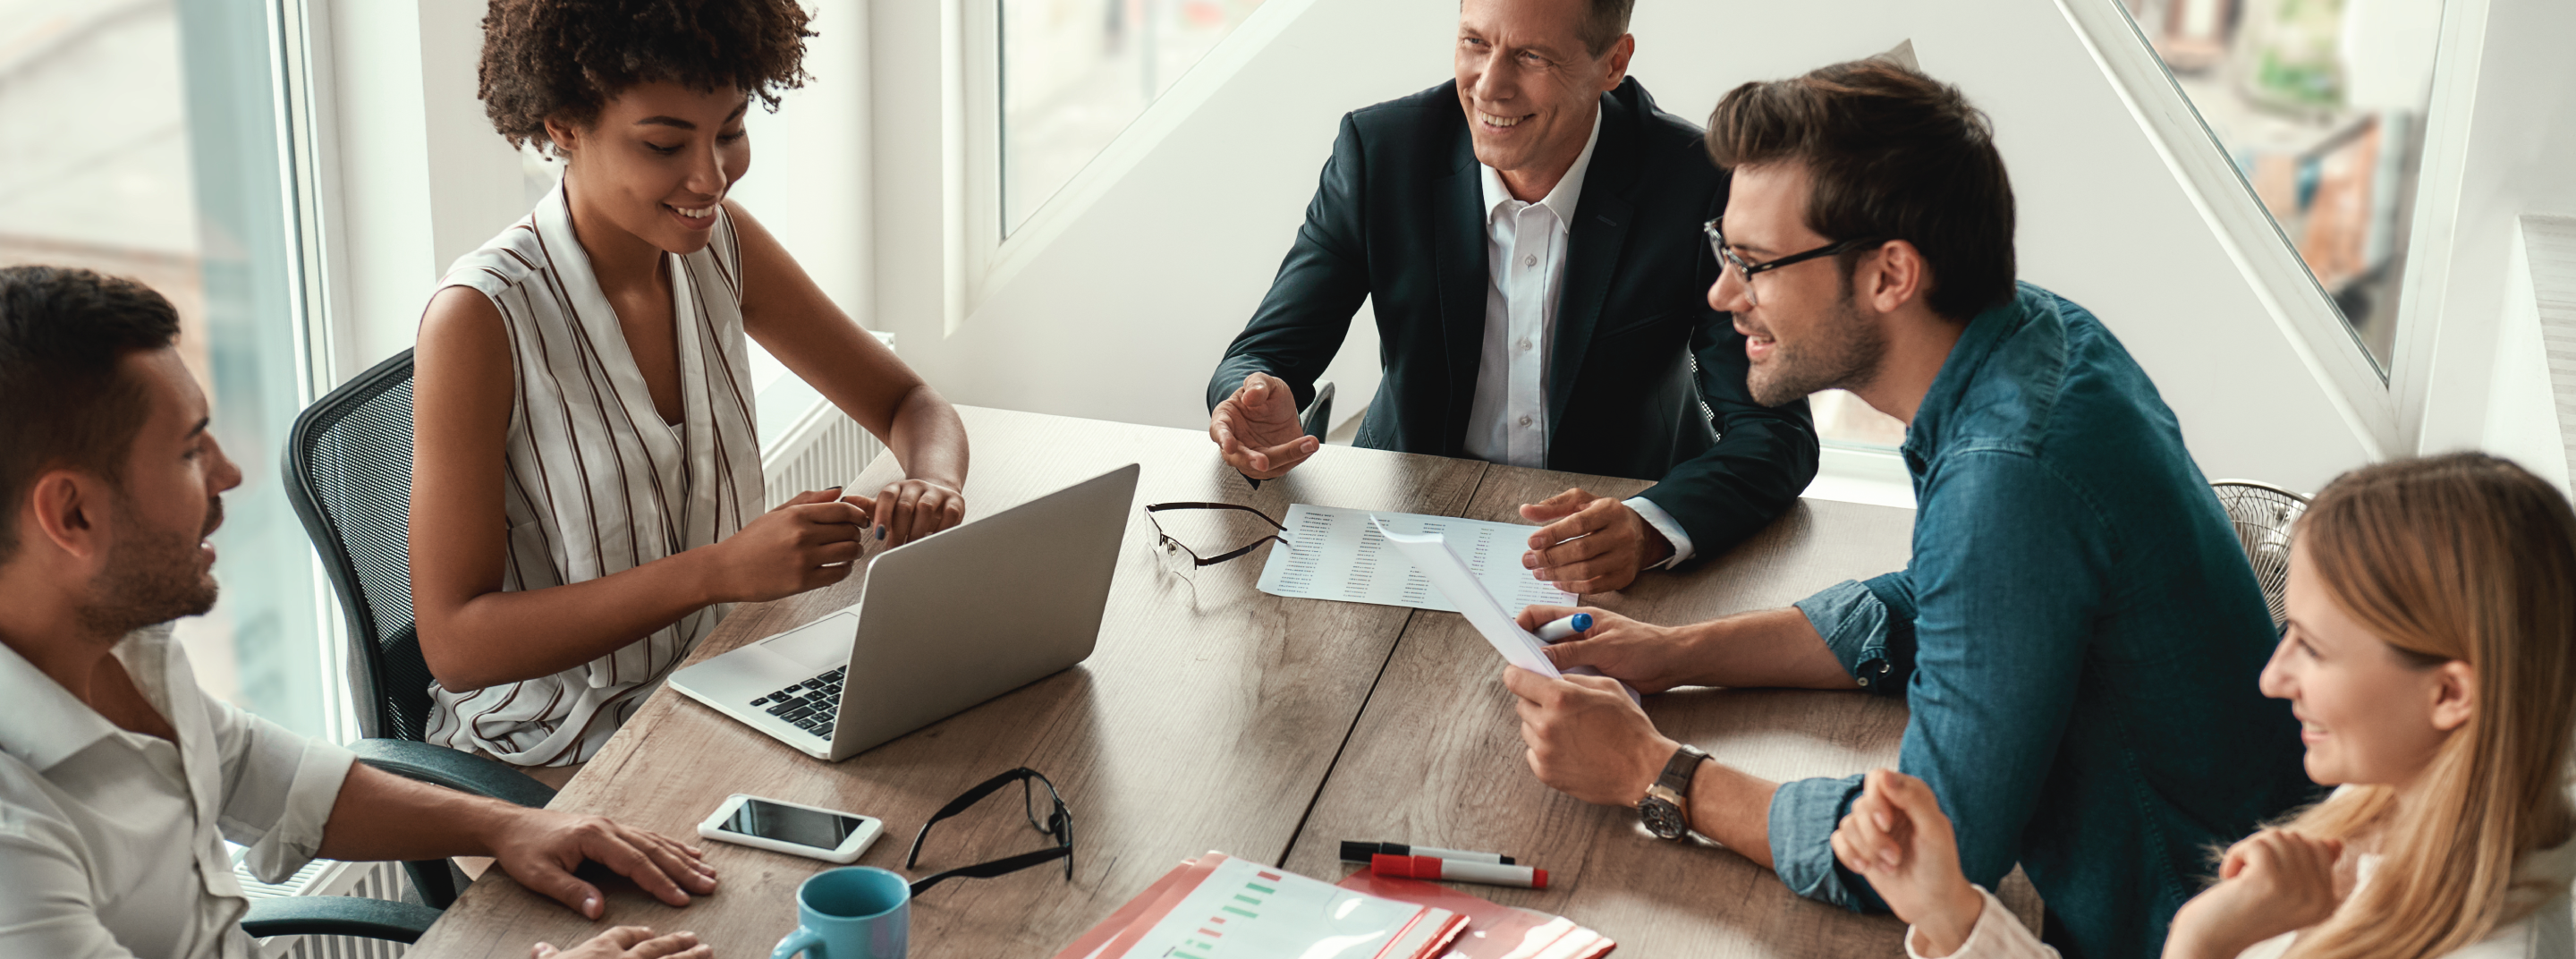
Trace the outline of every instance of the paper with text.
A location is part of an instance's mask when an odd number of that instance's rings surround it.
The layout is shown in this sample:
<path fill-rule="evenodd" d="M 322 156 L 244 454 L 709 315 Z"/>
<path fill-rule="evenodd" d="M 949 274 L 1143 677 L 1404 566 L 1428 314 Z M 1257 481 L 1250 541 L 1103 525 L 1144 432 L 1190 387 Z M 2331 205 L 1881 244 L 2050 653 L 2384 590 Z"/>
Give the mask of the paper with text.
<path fill-rule="evenodd" d="M 1289 548 L 1272 547 L 1256 587 L 1263 592 L 1284 597 L 1337 600 L 1453 612 L 1460 611 L 1399 551 L 1391 547 L 1370 521 L 1372 514 L 1383 519 L 1387 530 L 1402 534 L 1436 533 L 1448 537 L 1489 596 L 1512 614 L 1531 604 L 1576 605 L 1577 598 L 1533 577 L 1518 563 L 1529 537 L 1538 527 L 1454 518 L 1292 504 L 1284 521 Z"/>
<path fill-rule="evenodd" d="M 1381 517 L 1371 514 L 1372 524 L 1384 539 L 1398 548 L 1428 579 L 1438 594 L 1457 599 L 1458 612 L 1512 665 L 1549 677 L 1561 675 L 1544 653 L 1544 644 L 1537 636 L 1519 626 L 1512 612 L 1507 612 L 1479 583 L 1465 560 L 1440 532 L 1407 534 L 1387 529 Z"/>

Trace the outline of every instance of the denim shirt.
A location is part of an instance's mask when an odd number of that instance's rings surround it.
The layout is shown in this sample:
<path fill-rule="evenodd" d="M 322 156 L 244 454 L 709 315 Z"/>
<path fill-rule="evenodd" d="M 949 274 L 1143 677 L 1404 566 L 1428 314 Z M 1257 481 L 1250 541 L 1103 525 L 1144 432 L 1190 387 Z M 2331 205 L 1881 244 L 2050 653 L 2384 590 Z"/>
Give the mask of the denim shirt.
<path fill-rule="evenodd" d="M 1972 318 L 1929 389 L 1901 447 L 1919 503 L 1907 569 L 1830 588 L 1796 604 L 1864 688 L 1909 700 L 1899 768 L 1928 782 L 1954 824 L 1965 876 L 1991 889 L 2019 862 L 2046 903 L 2048 938 L 2074 959 L 2156 956 L 2175 910 L 2209 880 L 2212 852 L 2314 796 L 2287 703 L 2262 697 L 2256 686 L 2277 634 L 2232 526 L 2184 446 L 2175 417 L 2113 335 L 2082 307 L 2025 282 L 2013 300 Z M 1859 910 L 1886 908 L 1862 878 L 1837 864 L 1827 839 L 1862 788 L 1857 776 L 1784 783 L 1770 805 L 1769 837 L 1778 875 L 1797 893 Z"/>

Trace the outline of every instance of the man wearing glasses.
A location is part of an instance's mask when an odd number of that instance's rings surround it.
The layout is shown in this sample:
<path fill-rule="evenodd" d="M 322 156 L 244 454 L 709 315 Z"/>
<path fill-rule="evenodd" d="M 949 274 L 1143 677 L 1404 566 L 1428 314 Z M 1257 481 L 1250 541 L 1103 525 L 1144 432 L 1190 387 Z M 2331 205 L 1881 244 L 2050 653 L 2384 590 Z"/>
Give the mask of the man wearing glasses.
<path fill-rule="evenodd" d="M 1700 298 L 1719 270 L 1698 231 L 1726 202 L 1725 176 L 1707 161 L 1696 127 L 1663 111 L 1626 71 L 1635 43 L 1625 30 L 1633 0 L 1467 0 L 1461 5 L 1454 82 L 1347 114 L 1305 221 L 1266 298 L 1210 378 L 1211 435 L 1226 462 L 1254 481 L 1282 476 L 1321 448 L 1299 419 L 1363 300 L 1373 304 L 1386 372 L 1355 441 L 1367 447 L 1661 481 L 1641 495 L 1621 501 L 1576 488 L 1520 509 L 1525 520 L 1544 523 L 1521 560 L 1535 577 L 1577 594 L 1623 589 L 1642 571 L 1721 551 L 1767 524 L 1791 504 L 1817 471 L 1818 445 L 1803 395 L 1757 402 L 1747 393 L 1745 339 Z"/>
<path fill-rule="evenodd" d="M 1909 425 L 1903 453 L 1920 496 L 1907 569 L 1829 588 L 1787 608 L 1668 629 L 1593 610 L 1596 627 L 1548 652 L 1558 667 L 1590 666 L 1650 693 L 1681 686 L 1798 687 L 1904 695 L 1910 710 L 1899 765 L 1928 782 L 1955 824 L 1961 869 L 1990 890 L 2018 863 L 2046 902 L 2046 939 L 2070 957 L 2155 956 L 2174 912 L 2209 872 L 2208 852 L 2310 798 L 2287 705 L 2261 697 L 2256 681 L 2275 639 L 2269 613 L 2230 524 L 2185 448 L 2174 416 L 2110 332 L 2080 306 L 2014 278 L 2013 194 L 1986 120 L 1957 90 L 1887 61 L 1860 61 L 1731 91 L 1710 119 L 1712 156 L 1734 172 L 1725 216 L 1708 230 L 1728 268 L 1707 296 L 1749 334 L 1750 389 L 1758 402 L 1842 387 Z M 1771 869 L 1796 893 L 1860 909 L 1885 909 L 1866 881 L 1839 863 L 1829 839 L 1862 788 L 1861 776 L 1771 783 L 1665 738 L 1610 679 L 1546 677 L 1507 667 L 1534 773 L 1546 784 L 1589 802 L 1637 807 L 1650 832 L 1668 840 L 1698 832 Z M 1532 627 L 1573 610 L 1530 607 L 1521 622 Z"/>

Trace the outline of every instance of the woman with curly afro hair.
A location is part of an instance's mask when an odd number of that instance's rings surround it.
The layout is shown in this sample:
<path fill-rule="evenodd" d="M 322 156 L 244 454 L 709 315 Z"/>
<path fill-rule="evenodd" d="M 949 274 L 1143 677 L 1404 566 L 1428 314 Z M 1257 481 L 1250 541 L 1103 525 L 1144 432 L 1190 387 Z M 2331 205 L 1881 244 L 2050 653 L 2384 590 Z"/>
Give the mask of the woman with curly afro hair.
<path fill-rule="evenodd" d="M 841 581 L 866 549 L 889 547 L 959 524 L 968 462 L 966 430 L 953 408 L 877 340 L 840 311 L 771 234 L 727 194 L 752 165 L 745 113 L 800 85 L 808 16 L 793 0 L 491 0 L 479 73 L 480 93 L 496 131 L 515 145 L 537 145 L 565 164 L 563 180 L 529 215 L 453 265 L 424 312 L 416 354 L 415 459 L 410 545 L 417 638 L 434 678 L 428 741 L 498 757 L 558 782 L 591 756 L 734 603 L 768 601 Z M 877 491 L 808 491 L 767 512 L 744 336 L 754 339 L 887 445 L 906 477 Z"/>

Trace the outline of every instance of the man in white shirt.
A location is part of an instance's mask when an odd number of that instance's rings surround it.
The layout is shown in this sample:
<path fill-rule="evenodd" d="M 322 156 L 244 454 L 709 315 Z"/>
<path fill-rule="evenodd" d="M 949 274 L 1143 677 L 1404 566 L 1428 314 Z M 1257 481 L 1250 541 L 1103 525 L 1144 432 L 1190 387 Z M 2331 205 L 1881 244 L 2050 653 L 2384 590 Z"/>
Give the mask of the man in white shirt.
<path fill-rule="evenodd" d="M 603 862 L 675 907 L 714 890 L 716 878 L 691 846 L 603 819 L 534 810 L 415 782 L 356 763 L 345 748 L 301 737 L 202 693 L 168 622 L 209 611 L 217 597 L 208 536 L 222 523 L 221 495 L 242 480 L 209 433 L 208 402 L 174 348 L 179 325 L 169 302 L 143 285 L 79 270 L 0 268 L 0 425 L 0 704 L 0 955 L 38 957 L 251 957 L 254 946 L 237 924 L 248 908 L 223 841 L 243 844 L 253 873 L 281 881 L 311 859 L 414 860 L 489 855 L 516 880 L 596 920 L 603 910 L 600 890 L 570 873 L 586 859 Z M 686 932 L 657 938 L 632 927 L 613 930 L 561 956 L 704 957 L 707 950 Z"/>
<path fill-rule="evenodd" d="M 1210 434 L 1226 462 L 1256 482 L 1283 475 L 1321 448 L 1298 418 L 1365 299 L 1379 328 L 1385 374 L 1354 442 L 1366 447 L 1659 481 L 1640 495 L 1619 500 L 1576 489 L 1520 508 L 1523 519 L 1544 524 L 1521 559 L 1533 576 L 1579 594 L 1623 589 L 1641 572 L 1724 550 L 1778 517 L 1814 477 L 1819 448 L 1804 399 L 1766 407 L 1747 391 L 1744 337 L 1703 298 L 1720 274 L 1701 227 L 1724 208 L 1727 177 L 1707 161 L 1698 128 L 1661 110 L 1626 69 L 1635 45 L 1625 28 L 1633 0 L 1466 0 L 1461 6 L 1453 82 L 1348 114 L 1296 240 L 1263 302 L 1209 380 Z"/>

